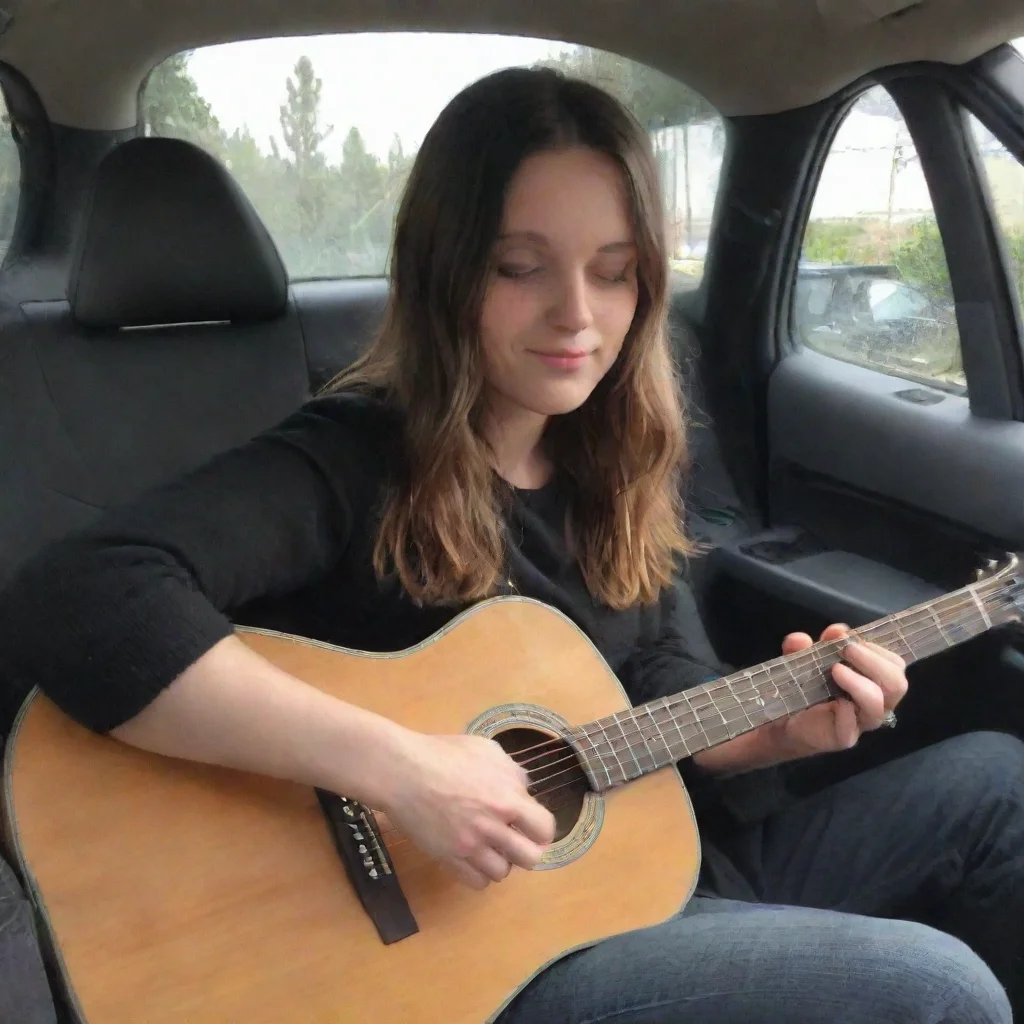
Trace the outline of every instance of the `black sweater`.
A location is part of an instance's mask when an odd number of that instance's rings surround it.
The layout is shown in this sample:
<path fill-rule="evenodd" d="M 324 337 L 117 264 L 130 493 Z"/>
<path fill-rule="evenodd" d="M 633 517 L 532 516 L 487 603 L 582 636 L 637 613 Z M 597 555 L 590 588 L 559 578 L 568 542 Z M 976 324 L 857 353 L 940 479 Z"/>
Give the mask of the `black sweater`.
<path fill-rule="evenodd" d="M 69 715 L 94 730 L 107 731 L 137 714 L 184 670 L 239 624 L 275 629 L 359 650 L 399 650 L 426 639 L 463 609 L 416 606 L 394 581 L 378 581 L 370 563 L 380 499 L 400 456 L 400 420 L 381 401 L 351 394 L 315 399 L 282 424 L 186 476 L 104 516 L 92 526 L 47 547 L 26 563 L 0 595 L 0 682 L 14 707 L 35 684 Z M 686 689 L 722 672 L 686 586 L 665 589 L 659 604 L 615 612 L 593 601 L 564 539 L 565 495 L 558 480 L 538 491 L 508 490 L 511 581 L 515 591 L 561 609 L 591 638 L 635 703 Z M 745 842 L 744 824 L 761 820 L 790 800 L 776 770 L 752 772 L 725 780 L 709 778 L 685 761 L 680 764 L 701 823 L 704 863 L 700 893 L 753 899 L 753 890 L 717 844 L 731 836 Z"/>
<path fill-rule="evenodd" d="M 401 650 L 430 636 L 462 608 L 416 606 L 394 581 L 377 581 L 370 560 L 382 490 L 400 458 L 400 424 L 396 414 L 378 399 L 348 394 L 315 399 L 279 426 L 175 482 L 105 515 L 94 525 L 47 548 L 27 563 L 0 596 L 0 677 L 24 686 L 37 685 L 71 716 L 94 730 L 107 731 L 135 715 L 181 672 L 240 623 L 277 629 L 360 650 Z M 562 610 L 593 640 L 635 703 L 685 689 L 720 672 L 685 589 L 666 589 L 659 604 L 615 612 L 592 600 L 564 540 L 565 495 L 557 481 L 538 491 L 509 490 L 510 574 L 514 590 Z"/>

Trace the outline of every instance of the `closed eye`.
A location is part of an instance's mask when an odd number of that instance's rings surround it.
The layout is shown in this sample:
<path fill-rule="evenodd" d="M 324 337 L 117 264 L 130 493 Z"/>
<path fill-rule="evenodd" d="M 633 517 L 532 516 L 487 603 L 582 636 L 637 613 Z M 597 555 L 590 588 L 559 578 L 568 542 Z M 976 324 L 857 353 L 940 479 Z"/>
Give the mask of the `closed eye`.
<path fill-rule="evenodd" d="M 538 265 L 512 264 L 499 264 L 497 268 L 497 273 L 501 276 L 511 279 L 523 279 L 540 272 L 543 268 Z"/>
<path fill-rule="evenodd" d="M 629 261 L 624 265 L 620 263 L 616 265 L 607 264 L 594 269 L 595 276 L 606 283 L 626 283 L 632 280 L 635 272 L 635 266 L 633 261 Z"/>

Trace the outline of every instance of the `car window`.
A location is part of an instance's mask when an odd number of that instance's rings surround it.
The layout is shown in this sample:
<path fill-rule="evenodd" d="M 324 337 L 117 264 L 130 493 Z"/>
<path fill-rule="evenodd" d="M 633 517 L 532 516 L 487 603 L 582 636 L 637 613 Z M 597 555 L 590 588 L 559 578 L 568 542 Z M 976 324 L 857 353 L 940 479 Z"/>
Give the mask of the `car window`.
<path fill-rule="evenodd" d="M 950 278 L 931 199 L 913 141 L 893 98 L 879 85 L 864 93 L 850 110 L 833 141 L 816 190 L 797 273 L 792 322 L 799 341 L 818 352 L 893 374 L 958 389 L 966 386 Z"/>
<path fill-rule="evenodd" d="M 11 122 L 6 103 L 0 93 L 0 264 L 5 258 L 13 235 L 20 197 L 20 153 L 12 131 Z"/>
<path fill-rule="evenodd" d="M 888 280 L 877 280 L 871 282 L 868 288 L 868 301 L 872 318 L 877 323 L 911 317 L 925 317 L 932 311 L 932 305 L 929 299 L 921 292 L 900 282 Z"/>
<path fill-rule="evenodd" d="M 599 84 L 620 98 L 649 131 L 659 165 L 668 214 L 670 250 L 677 286 L 695 286 L 700 280 L 722 162 L 724 136 L 722 120 L 701 96 L 670 77 L 611 53 L 541 40 L 473 35 L 383 33 L 242 41 L 175 55 L 153 70 L 140 95 L 140 121 L 146 133 L 184 138 L 211 152 L 230 169 L 270 229 L 292 278 L 374 276 L 385 273 L 395 208 L 417 147 L 430 124 L 450 98 L 464 86 L 491 71 L 511 65 L 551 65 Z"/>
<path fill-rule="evenodd" d="M 988 186 L 996 221 L 1001 231 L 1014 287 L 1020 301 L 1024 303 L 1024 166 L 971 114 L 967 116 Z"/>

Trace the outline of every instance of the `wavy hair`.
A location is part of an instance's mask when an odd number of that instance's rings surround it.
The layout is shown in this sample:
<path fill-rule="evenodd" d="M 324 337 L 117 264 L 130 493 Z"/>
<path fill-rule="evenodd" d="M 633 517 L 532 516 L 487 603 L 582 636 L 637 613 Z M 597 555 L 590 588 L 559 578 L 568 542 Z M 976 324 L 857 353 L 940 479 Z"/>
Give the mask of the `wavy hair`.
<path fill-rule="evenodd" d="M 656 166 L 646 133 L 623 106 L 602 90 L 549 69 L 513 69 L 493 73 L 468 87 L 449 103 L 427 134 L 415 160 L 398 212 L 390 268 L 390 297 L 382 327 L 368 351 L 326 387 L 330 391 L 349 389 L 381 391 L 404 413 L 404 466 L 384 499 L 373 562 L 379 576 L 395 573 L 411 597 L 426 604 L 469 602 L 492 595 L 503 577 L 506 539 L 502 523 L 503 489 L 481 430 L 485 386 L 478 328 L 507 189 L 521 163 L 534 153 L 581 145 L 608 156 L 621 171 L 628 195 L 638 254 L 638 300 L 635 315 L 618 359 L 580 409 L 551 419 L 544 438 L 558 471 L 572 482 L 566 534 L 592 596 L 614 609 L 654 601 L 674 576 L 677 558 L 693 549 L 682 528 L 681 475 L 687 467 L 683 409 L 667 336 L 668 275 L 664 223 Z"/>

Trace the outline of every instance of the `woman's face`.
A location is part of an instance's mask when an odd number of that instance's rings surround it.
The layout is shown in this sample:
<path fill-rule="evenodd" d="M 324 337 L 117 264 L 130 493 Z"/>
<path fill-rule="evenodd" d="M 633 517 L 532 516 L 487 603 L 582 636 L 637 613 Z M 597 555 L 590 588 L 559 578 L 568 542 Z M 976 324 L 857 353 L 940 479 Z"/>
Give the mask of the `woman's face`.
<path fill-rule="evenodd" d="M 609 158 L 587 147 L 538 153 L 523 162 L 511 183 L 483 303 L 481 337 L 487 386 L 498 407 L 505 406 L 549 416 L 567 413 L 582 405 L 617 358 L 634 316 L 637 302 L 636 249 L 627 196 L 620 171 Z"/>

